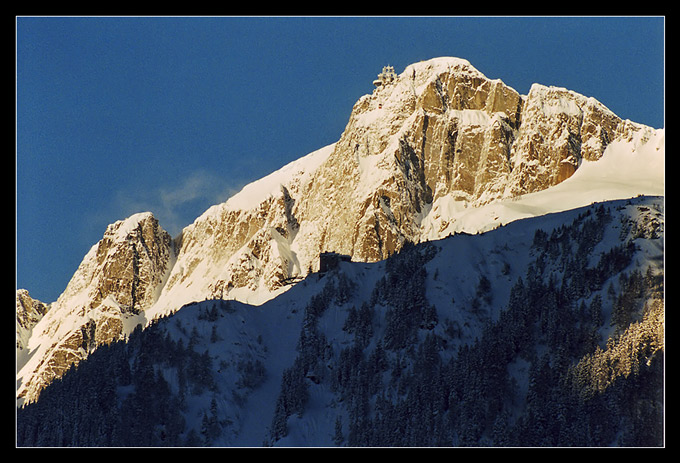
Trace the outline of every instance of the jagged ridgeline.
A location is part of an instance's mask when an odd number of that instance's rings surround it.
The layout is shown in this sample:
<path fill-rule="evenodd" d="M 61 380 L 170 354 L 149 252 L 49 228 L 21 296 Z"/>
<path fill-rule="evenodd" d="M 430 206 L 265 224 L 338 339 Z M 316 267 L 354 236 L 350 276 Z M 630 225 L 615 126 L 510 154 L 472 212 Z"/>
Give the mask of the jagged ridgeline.
<path fill-rule="evenodd" d="M 482 234 L 459 234 L 433 242 L 406 245 L 386 260 L 374 263 L 342 262 L 323 273 L 313 273 L 286 292 L 259 306 L 217 299 L 194 303 L 131 333 L 127 340 L 103 345 L 44 389 L 39 400 L 17 409 L 17 441 L 20 446 L 648 446 L 664 446 L 664 200 L 658 196 L 603 202 L 569 211 L 520 220 Z"/>
<path fill-rule="evenodd" d="M 171 237 L 151 213 L 139 213 L 109 225 L 102 239 L 89 250 L 58 300 L 48 304 L 31 299 L 27 291 L 17 290 L 17 404 L 39 400 L 42 388 L 102 345 L 128 337 L 138 323 L 147 324 L 194 301 L 225 298 L 258 306 L 288 291 L 293 284 L 320 270 L 320 256 L 329 251 L 348 256 L 355 262 L 378 262 L 398 252 L 406 245 L 444 238 L 452 233 L 481 233 L 517 219 L 586 206 L 596 201 L 664 194 L 665 131 L 619 118 L 598 101 L 563 88 L 534 84 L 525 96 L 496 79 L 487 78 L 464 59 L 444 57 L 411 64 L 399 75 L 386 66 L 371 93 L 359 97 L 337 142 L 300 157 L 275 172 L 244 187 L 239 193 L 207 210 L 176 237 Z"/>

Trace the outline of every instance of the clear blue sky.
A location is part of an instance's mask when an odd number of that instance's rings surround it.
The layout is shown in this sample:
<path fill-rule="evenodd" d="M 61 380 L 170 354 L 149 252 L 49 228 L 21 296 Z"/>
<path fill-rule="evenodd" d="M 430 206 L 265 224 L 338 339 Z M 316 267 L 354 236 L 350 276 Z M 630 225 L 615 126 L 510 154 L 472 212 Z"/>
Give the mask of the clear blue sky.
<path fill-rule="evenodd" d="M 664 81 L 665 39 L 664 18 L 487 18 L 483 17 L 311 18 L 87 18 L 19 17 L 16 21 L 16 228 L 17 285 L 44 302 L 53 302 L 63 290 L 85 254 L 102 237 L 107 225 L 137 212 L 151 210 L 173 236 L 212 205 L 223 201 L 246 184 L 316 149 L 338 140 L 357 99 L 373 90 L 372 81 L 384 65 L 391 64 L 399 74 L 408 64 L 442 55 L 465 58 L 489 78 L 498 78 L 525 95 L 533 82 L 561 86 L 598 99 L 619 116 L 656 127 L 664 127 Z"/>

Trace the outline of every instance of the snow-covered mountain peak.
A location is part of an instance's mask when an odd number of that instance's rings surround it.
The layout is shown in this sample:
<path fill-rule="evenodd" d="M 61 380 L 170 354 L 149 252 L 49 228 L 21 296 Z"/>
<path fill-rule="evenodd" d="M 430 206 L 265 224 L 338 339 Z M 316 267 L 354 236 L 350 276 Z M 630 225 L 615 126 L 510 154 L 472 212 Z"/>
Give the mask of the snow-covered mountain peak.
<path fill-rule="evenodd" d="M 409 64 L 400 75 L 400 79 L 406 77 L 414 80 L 416 88 L 422 88 L 422 84 L 427 84 L 432 80 L 443 74 L 466 75 L 470 77 L 487 78 L 466 59 L 455 57 L 437 57 L 431 59 Z"/>
<path fill-rule="evenodd" d="M 572 176 L 584 161 L 597 161 L 612 142 L 631 143 L 635 152 L 653 130 L 618 118 L 599 101 L 562 88 L 535 84 L 525 97 L 498 79 L 489 79 L 462 58 L 442 57 L 408 65 L 400 75 L 390 74 L 372 93 L 358 98 L 339 141 L 300 158 L 267 176 L 248 185 L 224 203 L 212 207 L 181 233 L 177 262 L 153 311 L 168 313 L 180 301 L 187 302 L 207 297 L 234 298 L 257 304 L 285 290 L 287 283 L 318 269 L 319 253 L 326 251 L 340 252 L 360 261 L 379 261 L 398 250 L 404 243 L 435 239 L 457 230 L 472 232 L 496 226 L 500 216 L 491 212 L 483 222 L 462 220 L 471 212 L 486 205 L 497 210 L 525 195 L 549 189 Z M 618 175 L 615 184 L 625 184 Z"/>
<path fill-rule="evenodd" d="M 125 335 L 133 324 L 169 314 L 189 303 L 209 299 L 233 299 L 258 306 L 287 291 L 294 284 L 319 269 L 320 254 L 329 251 L 349 255 L 353 261 L 376 262 L 398 252 L 407 244 L 439 239 L 458 232 L 480 233 L 518 219 L 582 206 L 598 201 L 664 192 L 665 132 L 621 119 L 597 101 L 566 89 L 535 84 L 525 97 L 498 79 L 488 79 L 464 59 L 444 57 L 411 64 L 398 76 L 391 73 L 369 94 L 359 98 L 338 141 L 313 152 L 248 185 L 223 203 L 210 207 L 173 241 L 150 212 L 140 213 L 108 226 L 103 238 L 87 254 L 61 297 L 35 326 L 29 344 L 36 353 L 17 378 L 24 381 L 19 394 L 34 398 L 41 387 L 35 382 L 28 393 L 26 387 L 33 375 L 48 382 L 70 363 L 84 357 L 97 342 Z"/>
<path fill-rule="evenodd" d="M 105 235 L 116 241 L 128 238 L 130 234 L 146 221 L 156 220 L 151 212 L 141 212 L 132 215 L 125 219 L 117 221 L 107 227 Z"/>

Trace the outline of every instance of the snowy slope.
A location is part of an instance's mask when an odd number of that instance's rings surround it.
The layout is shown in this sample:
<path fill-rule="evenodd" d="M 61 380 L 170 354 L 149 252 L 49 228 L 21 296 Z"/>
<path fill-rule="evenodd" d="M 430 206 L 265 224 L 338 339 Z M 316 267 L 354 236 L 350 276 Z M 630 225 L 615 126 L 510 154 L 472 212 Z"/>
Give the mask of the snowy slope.
<path fill-rule="evenodd" d="M 549 233 L 576 219 L 588 209 L 579 209 L 522 220 L 482 235 L 460 235 L 434 242 L 436 254 L 427 264 L 426 294 L 428 303 L 437 307 L 439 321 L 432 332 L 449 342 L 439 353 L 444 362 L 457 355 L 459 346 L 473 344 L 482 334 L 489 322 L 497 321 L 501 310 L 506 309 L 511 289 L 519 277 L 523 277 L 534 256 L 531 251 L 533 237 L 538 228 Z M 310 380 L 308 401 L 303 415 L 288 418 L 288 434 L 273 444 L 284 446 L 333 446 L 334 425 L 338 416 L 346 426 L 351 419 L 345 403 L 332 389 L 328 380 L 316 384 Z M 350 308 L 369 303 L 371 294 L 386 271 L 385 262 L 372 264 L 358 263 L 342 264 L 340 272 L 354 284 L 352 298 L 343 304 L 331 305 L 318 320 L 319 331 L 325 334 L 330 349 L 336 354 L 352 344 L 353 336 L 343 330 Z M 604 203 L 609 209 L 618 211 L 602 241 L 592 253 L 599 256 L 622 242 L 622 224 L 629 220 L 637 221 L 641 210 L 663 211 L 663 200 L 659 198 L 641 198 L 630 203 L 622 201 Z M 257 445 L 266 440 L 274 407 L 268 410 L 245 406 L 248 411 L 256 410 L 256 419 L 246 418 L 243 433 L 231 441 L 227 438 L 213 445 Z M 644 272 L 651 267 L 656 272 L 662 271 L 663 243 L 657 240 L 637 240 L 642 249 L 636 256 L 635 265 L 626 269 Z M 294 313 L 300 306 L 288 306 L 291 301 L 309 300 L 308 290 L 326 282 L 310 277 L 302 288 L 296 287 L 287 294 L 291 299 L 277 298 L 263 305 L 262 310 L 266 312 L 291 307 L 290 320 L 299 315 Z M 529 362 L 518 357 L 510 366 L 520 391 L 528 390 Z M 486 295 L 490 302 L 473 311 L 480 274 L 491 280 L 491 294 Z M 276 381 L 251 394 L 248 404 L 272 404 L 272 393 L 277 385 Z M 374 340 L 385 336 L 387 307 L 377 305 L 374 320 Z M 274 337 L 277 348 L 293 345 L 296 337 L 287 325 Z M 293 357 L 277 352 L 276 360 L 266 364 L 277 372 L 274 376 L 279 382 L 281 366 L 278 362 L 288 358 L 288 366 L 292 365 Z M 607 305 L 603 327 L 608 327 L 612 309 Z M 377 346 L 373 340 L 364 350 L 368 353 Z M 337 368 L 336 356 L 328 368 Z M 421 330 L 418 342 L 422 342 L 425 330 Z M 602 333 L 611 334 L 611 329 L 605 328 Z M 451 331 L 457 334 L 451 338 Z"/>
<path fill-rule="evenodd" d="M 460 356 L 460 346 L 474 346 L 509 308 L 512 289 L 521 278 L 529 285 L 530 268 L 545 257 L 535 241 L 538 229 L 560 245 L 562 254 L 547 262 L 539 280 L 543 282 L 556 281 L 567 286 L 567 267 L 561 259 L 577 255 L 564 246 L 564 231 L 569 229 L 573 247 L 580 247 L 594 236 L 584 232 L 599 221 L 587 266 L 595 269 L 603 256 L 630 240 L 635 243 L 635 254 L 623 265 L 604 274 L 604 282 L 584 282 L 590 289 L 572 301 L 573 310 L 582 302 L 590 304 L 598 294 L 603 301 L 602 320 L 595 325 L 601 330 L 600 349 L 607 349 L 611 343 L 614 300 L 608 295 L 609 287 L 623 292 L 621 275 L 635 271 L 663 276 L 663 218 L 664 202 L 662 197 L 644 197 L 593 204 L 589 206 L 520 220 L 479 235 L 460 234 L 414 247 L 386 261 L 374 263 L 346 262 L 325 275 L 313 274 L 277 297 L 255 307 L 234 301 L 209 300 L 190 304 L 158 323 L 161 333 L 211 359 L 210 381 L 199 391 L 182 385 L 170 354 L 154 353 L 160 360 L 156 368 L 174 395 L 183 390 L 181 413 L 184 424 L 180 439 L 205 435 L 205 417 L 214 415 L 219 431 L 202 443 L 213 446 L 336 446 L 362 442 L 361 436 L 351 435 L 359 405 L 348 395 L 377 351 L 384 350 L 384 365 L 378 374 L 382 387 L 370 394 L 365 410 L 366 418 L 378 420 L 378 400 L 388 400 L 393 406 L 419 392 L 400 378 L 413 374 L 416 381 L 427 340 L 437 339 L 436 355 L 443 366 Z M 389 346 L 391 318 L 404 290 L 406 299 L 414 297 L 409 291 L 423 292 L 425 306 L 435 307 L 437 316 L 432 323 L 413 327 L 414 337 L 404 345 Z M 514 397 L 506 397 L 506 412 L 520 416 L 526 413 L 526 403 L 537 361 L 531 353 L 524 350 L 501 362 L 513 384 Z M 275 418 L 283 392 L 290 387 L 284 379 L 288 373 L 299 371 L 306 354 L 314 354 L 302 380 L 303 407 L 285 417 L 286 431 L 274 437 Z M 373 313 L 369 322 L 348 328 L 352 312 L 369 306 Z M 410 263 L 423 262 L 422 282 L 412 286 L 407 281 L 418 276 L 403 273 Z M 529 348 L 541 355 L 556 355 L 540 336 Z M 117 388 L 117 398 L 121 401 L 136 391 L 126 384 Z M 362 328 L 371 329 L 359 352 L 355 349 Z M 534 322 L 540 326 L 548 308 L 537 307 Z M 440 445 L 459 445 L 462 437 L 454 433 Z M 260 366 L 255 375 L 247 373 L 246 363 Z M 341 424 L 342 443 L 336 442 L 336 425 Z M 496 358 L 488 358 L 482 369 L 491 369 Z M 403 435 L 393 436 L 394 442 L 407 443 Z M 482 276 L 487 279 L 489 286 L 480 291 Z M 481 444 L 490 443 L 492 436 L 485 433 Z M 441 408 L 436 412 L 448 416 L 454 412 Z M 403 432 L 412 434 L 416 430 L 406 427 Z M 130 358 L 131 367 L 140 360 Z M 463 396 L 456 399 L 464 406 Z"/>
<path fill-rule="evenodd" d="M 300 184 L 306 183 L 319 167 L 327 158 L 334 148 L 334 143 L 295 160 L 276 171 L 266 176 L 247 185 L 239 192 L 227 200 L 223 207 L 243 210 L 252 209 L 260 204 L 268 197 L 279 195 L 281 185 L 289 185 L 294 181 Z M 212 213 L 210 208 L 204 215 Z"/>

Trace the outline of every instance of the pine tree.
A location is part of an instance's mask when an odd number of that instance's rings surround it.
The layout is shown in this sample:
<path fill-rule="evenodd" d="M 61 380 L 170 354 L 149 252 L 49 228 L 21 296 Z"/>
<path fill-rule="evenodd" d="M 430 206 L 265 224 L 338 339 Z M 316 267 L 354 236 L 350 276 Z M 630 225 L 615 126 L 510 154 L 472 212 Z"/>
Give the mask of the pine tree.
<path fill-rule="evenodd" d="M 336 418 L 334 428 L 334 435 L 333 439 L 336 446 L 340 446 L 344 442 L 344 438 L 342 426 L 342 420 L 339 414 Z"/>
<path fill-rule="evenodd" d="M 215 439 L 221 435 L 221 428 L 217 414 L 217 402 L 215 396 L 212 397 L 208 414 L 204 412 L 203 415 L 201 428 L 201 432 L 206 446 L 210 446 Z"/>
<path fill-rule="evenodd" d="M 217 333 L 216 325 L 213 325 L 211 329 L 211 334 L 210 341 L 211 343 L 215 343 L 221 340 L 221 339 Z"/>

